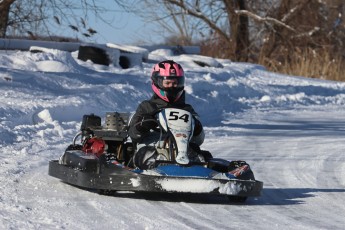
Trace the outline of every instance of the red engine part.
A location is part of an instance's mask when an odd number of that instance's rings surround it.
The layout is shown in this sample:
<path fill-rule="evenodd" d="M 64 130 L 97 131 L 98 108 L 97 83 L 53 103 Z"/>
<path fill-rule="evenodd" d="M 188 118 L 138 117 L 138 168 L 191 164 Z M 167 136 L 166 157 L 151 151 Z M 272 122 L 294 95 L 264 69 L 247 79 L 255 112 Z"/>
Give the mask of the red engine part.
<path fill-rule="evenodd" d="M 84 144 L 82 150 L 86 153 L 90 153 L 95 155 L 98 157 L 100 157 L 104 152 L 106 145 L 103 139 L 96 137 L 95 137 L 88 139 Z"/>

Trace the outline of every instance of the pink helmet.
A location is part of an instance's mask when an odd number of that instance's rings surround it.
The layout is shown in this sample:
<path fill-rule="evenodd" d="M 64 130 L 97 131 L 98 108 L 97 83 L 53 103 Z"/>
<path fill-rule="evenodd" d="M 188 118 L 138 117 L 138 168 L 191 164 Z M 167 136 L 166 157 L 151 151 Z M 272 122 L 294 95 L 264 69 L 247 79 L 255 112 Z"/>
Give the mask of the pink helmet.
<path fill-rule="evenodd" d="M 175 102 L 180 98 L 183 93 L 184 87 L 184 72 L 181 65 L 171 60 L 166 60 L 154 65 L 151 75 L 152 83 L 152 88 L 156 95 L 165 101 L 170 102 Z M 165 88 L 163 85 L 163 80 L 171 80 L 176 78 L 177 82 L 177 87 Z"/>

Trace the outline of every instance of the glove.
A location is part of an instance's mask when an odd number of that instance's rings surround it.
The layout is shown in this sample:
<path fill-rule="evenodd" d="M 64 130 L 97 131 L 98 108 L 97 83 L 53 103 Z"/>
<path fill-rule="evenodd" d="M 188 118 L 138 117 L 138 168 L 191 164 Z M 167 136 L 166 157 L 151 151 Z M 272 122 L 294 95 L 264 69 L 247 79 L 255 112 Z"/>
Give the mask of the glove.
<path fill-rule="evenodd" d="M 140 117 L 140 121 L 138 123 L 136 127 L 139 132 L 147 132 L 151 130 L 149 129 L 154 129 L 157 125 L 157 124 L 154 120 L 154 118 L 150 117 Z"/>

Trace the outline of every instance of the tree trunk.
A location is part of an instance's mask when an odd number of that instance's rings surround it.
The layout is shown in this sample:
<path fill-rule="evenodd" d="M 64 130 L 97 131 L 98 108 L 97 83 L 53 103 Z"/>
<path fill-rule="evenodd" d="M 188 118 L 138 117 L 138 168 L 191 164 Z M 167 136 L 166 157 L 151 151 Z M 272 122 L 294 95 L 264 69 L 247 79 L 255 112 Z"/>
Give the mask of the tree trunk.
<path fill-rule="evenodd" d="M 239 15 L 234 12 L 237 10 L 246 10 L 245 0 L 241 0 L 231 1 L 224 0 L 224 2 L 229 19 L 229 24 L 231 28 L 230 35 L 231 39 L 230 42 L 229 47 L 233 47 L 232 52 L 234 53 L 230 56 L 233 56 L 234 60 L 239 61 L 247 61 L 248 59 L 249 36 L 248 23 L 248 17 L 244 15 Z"/>
<path fill-rule="evenodd" d="M 11 4 L 15 2 L 15 0 L 4 0 L 0 2 L 0 38 L 4 38 L 6 36 L 6 32 L 8 23 L 10 8 Z"/>
<path fill-rule="evenodd" d="M 236 48 L 236 53 L 240 53 L 239 60 L 240 61 L 248 61 L 249 38 L 249 33 L 248 26 L 249 22 L 248 21 L 248 17 L 244 15 L 240 15 L 239 18 L 236 41 L 237 49 Z M 246 10 L 245 1 L 246 0 L 237 0 L 237 2 L 239 10 Z"/>

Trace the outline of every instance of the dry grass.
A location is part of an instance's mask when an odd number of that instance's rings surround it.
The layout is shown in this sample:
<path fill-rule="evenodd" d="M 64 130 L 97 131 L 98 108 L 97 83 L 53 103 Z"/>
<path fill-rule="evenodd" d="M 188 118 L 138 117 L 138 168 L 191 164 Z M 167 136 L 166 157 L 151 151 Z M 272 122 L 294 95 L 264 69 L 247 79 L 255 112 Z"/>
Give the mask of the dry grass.
<path fill-rule="evenodd" d="M 344 72 L 345 61 L 343 57 L 339 55 L 340 56 L 331 55 L 327 50 L 322 50 L 317 52 L 310 49 L 302 51 L 298 50 L 293 53 L 290 58 L 286 58 L 281 62 L 269 60 L 263 58 L 258 62 L 261 64 L 268 67 L 270 71 L 278 72 L 296 76 L 302 76 L 314 78 L 318 78 L 328 80 L 341 81 L 345 81 L 345 70 Z"/>
<path fill-rule="evenodd" d="M 290 50 L 283 48 L 280 51 L 276 52 L 276 57 L 266 57 L 264 52 L 259 51 L 257 54 L 252 55 L 253 58 L 249 58 L 248 62 L 257 63 L 266 67 L 270 71 L 296 76 L 302 76 L 306 77 L 345 82 L 345 56 L 343 55 L 337 54 L 337 51 L 331 51 L 331 48 L 323 48 L 315 49 L 309 48 L 301 49 L 297 48 Z M 233 51 L 229 48 L 224 48 L 226 46 L 218 40 L 213 41 L 208 41 L 201 44 L 201 54 L 208 56 L 222 58 L 228 58 L 234 61 L 234 57 L 230 55 Z M 222 46 L 223 48 L 217 48 Z"/>

